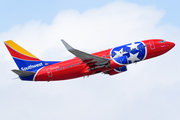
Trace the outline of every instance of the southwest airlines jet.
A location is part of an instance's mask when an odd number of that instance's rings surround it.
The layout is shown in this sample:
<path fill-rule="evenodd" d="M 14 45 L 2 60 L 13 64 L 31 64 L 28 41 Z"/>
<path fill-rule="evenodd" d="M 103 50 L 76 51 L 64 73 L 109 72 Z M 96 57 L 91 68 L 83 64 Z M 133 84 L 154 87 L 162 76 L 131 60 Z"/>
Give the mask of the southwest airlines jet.
<path fill-rule="evenodd" d="M 13 58 L 19 69 L 13 69 L 12 71 L 18 75 L 21 80 L 32 81 L 51 81 L 64 80 L 87 76 L 92 75 L 98 73 L 102 73 L 112 75 L 118 74 L 127 71 L 127 65 L 149 59 L 163 54 L 167 52 L 172 49 L 175 45 L 174 43 L 162 40 L 163 39 L 151 39 L 149 40 L 135 42 L 120 46 L 109 49 L 91 54 L 72 48 L 68 43 L 63 40 L 61 40 L 64 45 L 68 51 L 75 55 L 76 57 L 72 59 L 64 61 L 43 61 L 39 59 L 18 45 L 11 40 L 5 41 L 5 44 L 10 53 Z"/>

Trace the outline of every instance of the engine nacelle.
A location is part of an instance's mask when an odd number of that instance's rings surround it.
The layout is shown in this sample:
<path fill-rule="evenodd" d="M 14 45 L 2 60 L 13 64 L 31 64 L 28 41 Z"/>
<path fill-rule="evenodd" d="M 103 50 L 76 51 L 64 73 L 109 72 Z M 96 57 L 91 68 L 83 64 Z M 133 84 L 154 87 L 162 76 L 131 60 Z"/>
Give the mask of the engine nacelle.
<path fill-rule="evenodd" d="M 119 67 L 109 71 L 106 71 L 105 74 L 113 75 L 121 73 L 127 71 L 127 67 L 125 66 L 121 67 Z"/>
<path fill-rule="evenodd" d="M 121 67 L 128 64 L 128 61 L 127 56 L 122 56 L 120 57 L 114 58 L 111 60 L 110 60 L 109 64 L 110 68 L 113 68 L 111 69 Z"/>

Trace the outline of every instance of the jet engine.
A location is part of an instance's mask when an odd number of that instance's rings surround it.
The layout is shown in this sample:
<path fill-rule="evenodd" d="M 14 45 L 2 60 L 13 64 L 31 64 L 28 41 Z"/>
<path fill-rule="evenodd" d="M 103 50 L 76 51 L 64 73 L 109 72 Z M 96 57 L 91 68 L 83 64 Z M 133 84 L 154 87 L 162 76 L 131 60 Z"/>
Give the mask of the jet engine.
<path fill-rule="evenodd" d="M 116 68 L 112 70 L 104 72 L 106 74 L 113 75 L 121 73 L 127 71 L 127 67 L 125 66 L 117 68 Z"/>
<path fill-rule="evenodd" d="M 122 57 L 113 58 L 110 62 L 110 68 L 116 68 L 121 66 L 129 64 L 128 63 L 128 61 L 127 56 L 120 56 Z"/>

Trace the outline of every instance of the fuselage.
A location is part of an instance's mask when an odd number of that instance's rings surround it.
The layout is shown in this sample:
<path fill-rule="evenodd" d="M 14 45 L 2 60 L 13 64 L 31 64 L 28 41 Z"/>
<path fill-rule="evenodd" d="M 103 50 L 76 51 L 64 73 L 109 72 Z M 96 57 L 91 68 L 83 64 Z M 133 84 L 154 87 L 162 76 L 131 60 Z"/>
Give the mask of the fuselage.
<path fill-rule="evenodd" d="M 69 60 L 64 61 L 50 65 L 43 67 L 36 72 L 33 79 L 35 81 L 46 81 L 65 80 L 80 77 L 92 75 L 101 72 L 103 72 L 111 75 L 116 74 L 123 72 L 120 69 L 127 65 L 149 59 L 163 54 L 167 52 L 175 46 L 175 44 L 174 43 L 165 41 L 161 39 L 152 39 L 150 40 L 146 40 L 144 41 L 131 43 L 113 48 L 98 52 L 91 54 L 93 55 L 104 58 L 109 59 L 109 63 L 108 64 L 101 67 L 102 66 L 95 66 L 93 65 L 95 63 L 92 63 L 87 60 L 88 61 L 83 61 L 77 57 L 74 58 Z M 94 66 L 92 66 L 89 64 L 91 64 Z"/>

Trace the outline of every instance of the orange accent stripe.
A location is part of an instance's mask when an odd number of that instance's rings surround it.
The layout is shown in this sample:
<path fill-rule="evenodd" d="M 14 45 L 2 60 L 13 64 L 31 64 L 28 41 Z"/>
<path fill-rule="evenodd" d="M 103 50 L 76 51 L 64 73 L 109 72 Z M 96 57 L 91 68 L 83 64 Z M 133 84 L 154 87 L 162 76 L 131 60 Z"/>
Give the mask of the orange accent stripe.
<path fill-rule="evenodd" d="M 38 58 L 36 57 L 21 47 L 15 43 L 11 40 L 8 40 L 4 42 L 6 43 L 6 44 L 18 52 L 22 54 L 33 58 Z"/>

